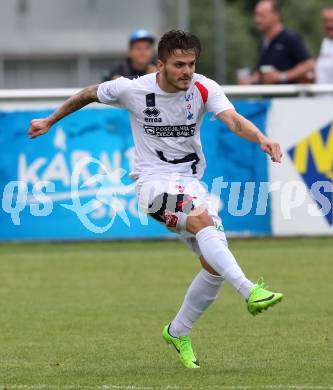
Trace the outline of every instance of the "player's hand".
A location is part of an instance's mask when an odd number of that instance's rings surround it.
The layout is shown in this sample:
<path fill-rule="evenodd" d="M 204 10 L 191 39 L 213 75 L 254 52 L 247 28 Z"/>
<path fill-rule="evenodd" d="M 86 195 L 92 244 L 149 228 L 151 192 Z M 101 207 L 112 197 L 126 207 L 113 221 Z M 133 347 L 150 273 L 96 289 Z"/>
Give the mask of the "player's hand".
<path fill-rule="evenodd" d="M 46 133 L 47 133 L 51 125 L 48 119 L 33 119 L 30 124 L 29 130 L 28 133 L 30 138 L 33 139 Z"/>
<path fill-rule="evenodd" d="M 261 142 L 261 149 L 265 152 L 270 156 L 272 161 L 275 162 L 281 163 L 282 154 L 281 149 L 279 143 L 266 139 Z"/>

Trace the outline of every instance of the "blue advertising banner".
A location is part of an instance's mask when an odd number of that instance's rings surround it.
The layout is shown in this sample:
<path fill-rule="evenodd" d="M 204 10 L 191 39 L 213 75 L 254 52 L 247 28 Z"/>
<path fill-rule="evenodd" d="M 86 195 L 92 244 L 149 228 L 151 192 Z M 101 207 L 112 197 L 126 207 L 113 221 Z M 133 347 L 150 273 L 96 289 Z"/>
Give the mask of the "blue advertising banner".
<path fill-rule="evenodd" d="M 32 140 L 27 139 L 27 131 L 31 119 L 44 117 L 50 114 L 49 110 L 0 112 L 0 148 L 2 154 L 0 172 L 0 188 L 2 196 L 2 206 L 0 210 L 0 240 L 95 239 L 107 238 L 118 239 L 171 237 L 172 233 L 156 222 L 143 215 L 138 208 L 133 183 L 129 176 L 134 156 L 134 149 L 130 128 L 128 112 L 122 109 L 99 109 L 89 108 L 75 113 L 63 120 L 48 135 Z M 267 181 L 267 163 L 264 155 L 257 146 L 236 137 L 219 121 L 211 121 L 211 114 L 207 114 L 202 125 L 201 133 L 208 166 L 204 179 L 210 189 L 214 178 L 222 176 L 224 182 L 240 182 L 240 203 L 245 192 L 241 183 Z M 243 216 L 235 217 L 242 206 L 229 201 L 222 208 L 221 214 L 226 230 L 238 234 L 270 234 L 270 214 L 269 207 L 264 215 L 255 215 L 255 208 Z M 269 102 L 255 103 L 238 102 L 236 108 L 265 131 L 265 123 Z M 236 198 L 233 186 L 224 186 L 221 192 L 223 200 Z M 254 188 L 254 196 L 258 195 L 258 188 Z"/>
<path fill-rule="evenodd" d="M 204 119 L 201 129 L 201 138 L 207 163 L 207 167 L 203 180 L 208 184 L 208 188 L 212 188 L 212 184 L 215 178 L 223 177 L 224 186 L 221 191 L 213 189 L 213 192 L 220 193 L 223 204 L 220 214 L 226 231 L 233 234 L 266 235 L 271 235 L 271 214 L 268 190 L 268 180 L 267 157 L 261 150 L 259 146 L 235 135 L 220 120 L 215 120 L 208 114 Z M 252 122 L 265 134 L 267 114 L 270 107 L 270 100 L 262 100 L 257 102 L 239 101 L 234 102 L 236 110 Z"/>

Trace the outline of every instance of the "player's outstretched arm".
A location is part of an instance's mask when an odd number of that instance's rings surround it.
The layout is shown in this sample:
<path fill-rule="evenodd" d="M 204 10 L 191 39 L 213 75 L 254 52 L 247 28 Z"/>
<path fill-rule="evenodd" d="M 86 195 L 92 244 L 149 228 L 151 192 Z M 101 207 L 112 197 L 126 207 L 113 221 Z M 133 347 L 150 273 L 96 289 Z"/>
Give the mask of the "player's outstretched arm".
<path fill-rule="evenodd" d="M 273 141 L 267 138 L 255 125 L 233 109 L 229 109 L 217 115 L 218 118 L 226 124 L 229 128 L 231 130 L 241 137 L 253 142 L 260 144 L 262 150 L 268 154 L 273 162 L 281 162 L 282 155 L 281 150 L 279 143 Z"/>
<path fill-rule="evenodd" d="M 34 119 L 31 121 L 28 133 L 30 138 L 32 139 L 47 133 L 51 126 L 66 116 L 93 102 L 98 102 L 97 94 L 98 84 L 93 86 L 89 86 L 85 88 L 65 101 L 59 108 L 59 109 L 47 118 L 39 119 Z"/>

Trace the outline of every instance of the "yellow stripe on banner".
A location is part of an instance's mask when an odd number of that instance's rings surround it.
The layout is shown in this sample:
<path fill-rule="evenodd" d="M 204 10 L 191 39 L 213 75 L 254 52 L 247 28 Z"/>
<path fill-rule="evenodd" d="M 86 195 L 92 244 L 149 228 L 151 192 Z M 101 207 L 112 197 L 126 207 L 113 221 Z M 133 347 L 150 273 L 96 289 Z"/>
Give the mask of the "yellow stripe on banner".
<path fill-rule="evenodd" d="M 314 133 L 304 140 L 302 141 L 296 146 L 295 151 L 294 161 L 296 168 L 299 173 L 304 173 L 307 171 L 308 159 L 308 154 L 312 152 L 313 159 L 316 166 L 318 172 L 325 173 L 331 176 L 333 168 L 333 123 L 330 128 L 329 133 L 326 144 L 324 142 L 321 134 L 319 131 Z"/>
<path fill-rule="evenodd" d="M 306 139 L 297 144 L 295 148 L 294 161 L 295 166 L 297 171 L 301 174 L 305 173 L 307 171 L 308 155 L 308 143 L 307 139 Z"/>

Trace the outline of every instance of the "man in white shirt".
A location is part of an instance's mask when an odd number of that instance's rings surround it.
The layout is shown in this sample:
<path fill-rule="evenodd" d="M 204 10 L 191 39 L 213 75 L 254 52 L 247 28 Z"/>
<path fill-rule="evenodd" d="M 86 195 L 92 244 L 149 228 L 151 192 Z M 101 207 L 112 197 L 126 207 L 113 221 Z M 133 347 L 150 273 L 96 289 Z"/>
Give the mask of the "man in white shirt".
<path fill-rule="evenodd" d="M 321 44 L 320 53 L 316 63 L 316 82 L 320 84 L 333 84 L 333 5 L 330 7 L 325 7 L 322 11 L 321 17 L 324 29 L 326 35 Z"/>
<path fill-rule="evenodd" d="M 51 126 L 64 117 L 92 102 L 99 102 L 112 105 L 116 103 L 126 107 L 129 111 L 136 152 L 136 161 L 131 175 L 137 182 L 136 190 L 140 205 L 148 214 L 170 229 L 179 233 L 181 240 L 198 255 L 203 268 L 192 281 L 181 307 L 174 319 L 162 329 L 165 341 L 175 347 L 184 366 L 188 368 L 199 368 L 199 363 L 193 351 L 190 339 L 188 335 L 194 323 L 215 299 L 224 280 L 230 283 L 244 298 L 249 312 L 255 315 L 282 300 L 283 294 L 268 291 L 263 283 L 254 284 L 246 278 L 228 247 L 221 221 L 204 188 L 199 182 L 205 168 L 205 161 L 200 140 L 200 124 L 205 111 L 213 112 L 216 117 L 228 125 L 231 130 L 240 136 L 260 145 L 262 150 L 270 156 L 273 162 L 281 162 L 281 153 L 279 144 L 268 139 L 252 123 L 236 112 L 233 106 L 216 82 L 194 72 L 196 61 L 200 56 L 201 47 L 199 39 L 192 34 L 176 30 L 172 30 L 163 35 L 159 42 L 158 51 L 158 72 L 132 80 L 122 78 L 86 88 L 67 100 L 59 109 L 48 118 L 32 120 L 29 132 L 30 137 L 34 138 L 47 133 Z"/>

